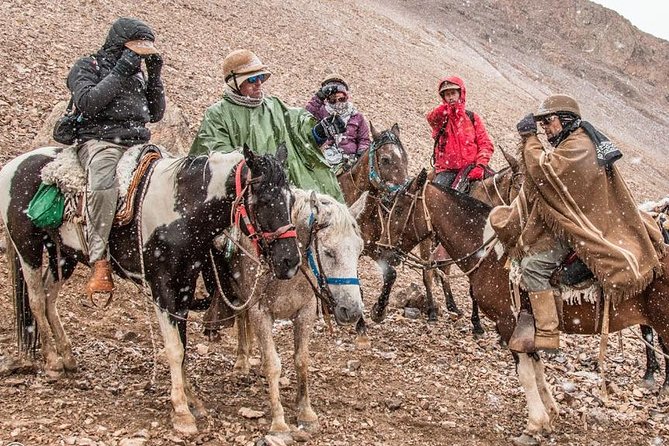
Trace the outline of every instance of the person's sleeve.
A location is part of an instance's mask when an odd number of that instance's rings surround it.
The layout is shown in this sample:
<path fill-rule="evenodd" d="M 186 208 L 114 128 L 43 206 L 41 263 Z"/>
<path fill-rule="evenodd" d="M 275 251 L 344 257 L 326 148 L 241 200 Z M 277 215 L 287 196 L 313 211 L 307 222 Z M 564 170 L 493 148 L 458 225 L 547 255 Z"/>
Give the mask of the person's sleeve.
<path fill-rule="evenodd" d="M 430 112 L 427 114 L 426 118 L 433 131 L 433 137 L 437 137 L 436 136 L 439 130 L 443 125 L 446 119 L 446 104 L 442 103 Z"/>
<path fill-rule="evenodd" d="M 150 122 L 158 122 L 163 118 L 166 107 L 166 103 L 162 78 L 149 76 L 146 95 L 148 101 L 148 105 L 150 116 Z"/>
<path fill-rule="evenodd" d="M 99 79 L 99 74 L 94 61 L 90 58 L 83 58 L 75 63 L 68 76 L 67 85 L 73 96 L 73 102 L 77 109 L 84 117 L 89 118 L 93 117 L 105 108 L 122 90 L 122 78 L 114 72 L 110 72 L 105 78 Z"/>
<path fill-rule="evenodd" d="M 324 103 L 322 99 L 321 99 L 316 95 L 315 94 L 307 104 L 305 108 L 309 112 L 315 117 L 318 119 L 319 117 L 319 111 L 323 105 Z"/>
<path fill-rule="evenodd" d="M 371 142 L 369 135 L 370 131 L 366 120 L 363 116 L 358 127 L 357 153 L 361 153 L 365 151 L 369 148 Z"/>
<path fill-rule="evenodd" d="M 216 110 L 210 107 L 205 113 L 200 127 L 190 149 L 189 155 L 200 155 L 215 151 L 220 151 L 226 153 L 232 152 L 235 149 L 232 143 L 228 129 L 220 113 Z"/>
<path fill-rule="evenodd" d="M 488 134 L 482 119 L 476 114 L 474 114 L 474 125 L 477 145 L 478 149 L 476 163 L 482 165 L 488 165 L 494 150 L 494 146 Z"/>

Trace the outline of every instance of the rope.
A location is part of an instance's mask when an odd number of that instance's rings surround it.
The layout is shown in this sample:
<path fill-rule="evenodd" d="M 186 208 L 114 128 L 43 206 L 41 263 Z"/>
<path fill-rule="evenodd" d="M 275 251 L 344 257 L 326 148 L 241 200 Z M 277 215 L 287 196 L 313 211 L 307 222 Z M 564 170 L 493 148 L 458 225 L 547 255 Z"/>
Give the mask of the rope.
<path fill-rule="evenodd" d="M 264 264 L 252 257 L 258 264 L 254 283 L 247 301 L 240 306 L 237 306 L 230 302 L 223 292 L 218 273 L 212 250 L 209 250 L 210 257 L 214 271 L 215 280 L 219 294 L 225 303 L 232 309 L 237 312 L 241 312 L 247 310 L 251 305 L 257 303 L 260 299 L 260 295 L 254 302 L 253 297 L 255 293 L 259 279 L 264 274 Z M 210 321 L 213 322 L 221 322 L 219 321 Z"/>

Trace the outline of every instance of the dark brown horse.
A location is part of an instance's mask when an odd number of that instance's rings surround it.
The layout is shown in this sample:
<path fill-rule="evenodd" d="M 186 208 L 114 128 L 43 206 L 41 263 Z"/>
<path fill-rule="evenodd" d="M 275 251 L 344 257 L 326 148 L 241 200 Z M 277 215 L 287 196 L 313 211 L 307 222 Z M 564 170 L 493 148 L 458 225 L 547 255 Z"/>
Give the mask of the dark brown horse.
<path fill-rule="evenodd" d="M 292 238 L 282 237 L 290 232 L 292 196 L 284 171 L 287 153 L 284 145 L 277 150 L 277 156 L 258 156 L 246 148 L 243 153 L 214 153 L 209 156 L 163 159 L 155 161 L 151 173 L 143 178 L 135 208 L 135 216 L 130 224 L 111 229 L 109 251 L 115 272 L 120 276 L 146 286 L 150 291 L 162 333 L 172 378 L 171 399 L 174 410 L 173 425 L 180 432 L 189 434 L 197 431 L 195 416 L 204 414 L 204 405 L 195 395 L 186 377 L 186 323 L 197 279 L 216 235 L 231 225 L 231 214 L 238 203 L 247 210 L 250 221 L 243 229 L 254 228 L 263 252 L 277 277 L 288 280 L 298 271 L 301 259 L 294 231 Z M 78 262 L 87 263 L 86 247 L 75 222 L 66 221 L 56 229 L 43 229 L 35 226 L 24 212 L 39 186 L 42 168 L 63 152 L 74 148 L 40 148 L 19 156 L 5 165 L 0 172 L 0 210 L 9 237 L 8 254 L 10 264 L 15 266 L 14 282 L 19 342 L 34 343 L 38 331 L 47 374 L 57 377 L 63 373 L 77 371 L 71 345 L 59 317 L 56 304 L 60 287 L 72 274 Z M 45 250 L 48 256 L 46 266 L 43 260 Z"/>
<path fill-rule="evenodd" d="M 508 282 L 508 271 L 504 268 L 506 256 L 499 257 L 485 248 L 487 237 L 484 233 L 490 207 L 465 195 L 426 182 L 426 175 L 424 170 L 408 187 L 399 194 L 391 216 L 390 237 L 399 252 L 407 252 L 433 233 L 460 269 L 467 272 L 474 296 L 484 314 L 495 322 L 496 327 L 503 341 L 508 342 L 515 325 L 515 320 Z M 538 354 L 514 354 L 520 382 L 525 391 L 529 414 L 528 422 L 524 432 L 516 441 L 520 443 L 535 444 L 534 435 L 552 431 L 553 423 L 559 413 L 558 407 L 545 380 L 543 364 Z M 665 304 L 669 298 L 669 256 L 663 260 L 664 275 L 650 284 L 644 292 L 617 305 L 609 319 L 609 331 L 615 332 L 634 325 L 645 324 L 655 328 L 661 339 L 669 339 L 669 307 Z M 576 334 L 599 334 L 603 321 L 603 312 L 597 310 L 596 305 L 584 301 L 577 305 L 563 305 L 564 332 Z M 662 393 L 669 392 L 667 385 L 662 388 Z M 426 216 L 430 217 L 432 224 L 428 225 Z"/>

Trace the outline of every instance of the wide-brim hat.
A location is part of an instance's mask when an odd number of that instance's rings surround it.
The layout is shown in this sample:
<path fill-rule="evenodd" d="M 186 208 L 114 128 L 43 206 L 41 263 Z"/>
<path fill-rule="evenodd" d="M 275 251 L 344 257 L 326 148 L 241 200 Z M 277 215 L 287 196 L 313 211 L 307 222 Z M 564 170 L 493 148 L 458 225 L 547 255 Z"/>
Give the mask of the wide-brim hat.
<path fill-rule="evenodd" d="M 537 120 L 545 116 L 557 114 L 559 112 L 570 112 L 580 117 L 581 115 L 579 106 L 575 99 L 567 95 L 559 94 L 550 96 L 543 101 L 534 115 Z"/>
<path fill-rule="evenodd" d="M 159 54 L 158 50 L 155 46 L 153 41 L 149 40 L 130 40 L 132 41 L 125 42 L 124 46 L 136 53 L 142 55 Z"/>
<path fill-rule="evenodd" d="M 249 50 L 243 49 L 233 51 L 227 55 L 223 61 L 222 66 L 226 83 L 232 87 L 235 87 L 235 80 L 238 87 L 250 77 L 263 74 L 269 77 L 271 73 L 266 65 L 262 63 L 259 57 Z"/>

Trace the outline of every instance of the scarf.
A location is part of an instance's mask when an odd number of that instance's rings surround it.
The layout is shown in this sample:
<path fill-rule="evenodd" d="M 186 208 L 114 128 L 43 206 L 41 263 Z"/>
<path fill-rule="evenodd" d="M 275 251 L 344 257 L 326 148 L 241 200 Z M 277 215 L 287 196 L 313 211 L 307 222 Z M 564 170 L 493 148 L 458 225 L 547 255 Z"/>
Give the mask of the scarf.
<path fill-rule="evenodd" d="M 354 115 L 357 111 L 353 104 L 349 101 L 344 103 L 340 103 L 330 104 L 329 102 L 325 102 L 325 108 L 329 115 L 335 114 L 335 113 L 339 115 L 346 124 L 348 124 L 348 121 L 352 115 Z"/>
<path fill-rule="evenodd" d="M 234 104 L 250 108 L 255 108 L 259 106 L 263 103 L 265 96 L 264 91 L 260 98 L 253 98 L 248 96 L 244 96 L 236 92 L 230 87 L 226 84 L 224 91 L 224 96 L 231 100 Z"/>
<path fill-rule="evenodd" d="M 549 141 L 555 148 L 576 129 L 582 128 L 595 146 L 597 160 L 599 165 L 608 169 L 619 159 L 623 156 L 622 153 L 615 144 L 610 141 L 608 137 L 596 129 L 589 122 L 576 119 L 565 127 L 559 134 L 552 138 L 549 138 Z"/>

